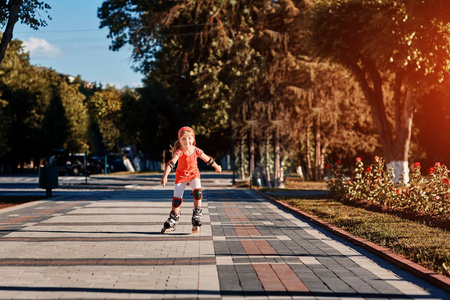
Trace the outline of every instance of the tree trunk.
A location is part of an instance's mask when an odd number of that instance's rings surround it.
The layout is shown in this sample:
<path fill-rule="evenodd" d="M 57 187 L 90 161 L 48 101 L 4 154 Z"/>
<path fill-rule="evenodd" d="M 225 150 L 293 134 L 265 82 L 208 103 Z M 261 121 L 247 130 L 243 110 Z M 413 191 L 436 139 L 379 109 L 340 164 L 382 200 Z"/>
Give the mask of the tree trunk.
<path fill-rule="evenodd" d="M 372 117 L 378 131 L 388 170 L 392 166 L 395 176 L 394 181 L 396 184 L 402 175 L 405 183 L 409 182 L 408 154 L 410 145 L 414 105 L 414 99 L 412 91 L 408 85 L 405 76 L 397 73 L 394 91 L 395 109 L 395 135 L 392 129 L 387 117 L 382 89 L 383 81 L 374 63 L 370 61 L 363 61 L 366 72 L 358 66 L 354 66 L 355 75 L 370 105 Z"/>
<path fill-rule="evenodd" d="M 319 181 L 320 175 L 321 153 L 321 140 L 319 124 L 319 117 L 315 117 L 317 118 L 314 118 L 314 135 L 315 149 L 314 170 L 314 179 L 315 181 Z"/>
<path fill-rule="evenodd" d="M 279 131 L 278 127 L 276 127 L 274 135 L 274 187 L 279 187 L 280 183 L 280 150 L 279 135 Z"/>
<path fill-rule="evenodd" d="M 320 164 L 319 166 L 320 170 L 319 174 L 320 176 L 320 180 L 323 180 L 325 175 L 324 173 L 325 163 L 325 156 L 326 142 L 325 145 L 322 143 L 321 142 L 320 157 Z"/>
<path fill-rule="evenodd" d="M 254 132 L 253 125 L 251 129 L 250 128 L 249 154 L 249 171 L 250 177 L 252 177 L 254 172 L 255 166 L 255 151 L 254 136 Z"/>
<path fill-rule="evenodd" d="M 310 144 L 310 140 L 309 136 L 310 130 L 310 126 L 309 122 L 308 122 L 305 133 L 306 141 L 305 146 L 306 144 L 306 166 L 307 170 L 306 171 L 305 176 L 307 180 L 311 180 L 312 178 L 312 167 L 310 149 L 311 145 Z"/>
<path fill-rule="evenodd" d="M 272 186 L 271 182 L 270 169 L 270 158 L 269 145 L 270 141 L 268 135 L 266 135 L 265 144 L 265 170 L 267 182 L 267 185 L 270 189 Z"/>
<path fill-rule="evenodd" d="M 284 176 L 285 166 L 284 155 L 284 151 L 281 151 L 280 160 L 280 174 L 279 179 L 280 177 L 280 183 L 279 187 L 281 188 L 285 188 L 285 180 Z"/>
<path fill-rule="evenodd" d="M 245 158 L 244 149 L 244 137 L 242 136 L 242 132 L 241 132 L 239 140 L 239 162 L 240 178 L 243 179 L 245 178 L 245 171 L 244 162 Z"/>
<path fill-rule="evenodd" d="M 0 65 L 3 59 L 4 59 L 8 44 L 12 40 L 13 36 L 13 30 L 15 25 L 19 19 L 19 17 L 20 9 L 23 3 L 23 0 L 10 0 L 8 4 L 9 16 L 7 24 L 0 43 Z"/>

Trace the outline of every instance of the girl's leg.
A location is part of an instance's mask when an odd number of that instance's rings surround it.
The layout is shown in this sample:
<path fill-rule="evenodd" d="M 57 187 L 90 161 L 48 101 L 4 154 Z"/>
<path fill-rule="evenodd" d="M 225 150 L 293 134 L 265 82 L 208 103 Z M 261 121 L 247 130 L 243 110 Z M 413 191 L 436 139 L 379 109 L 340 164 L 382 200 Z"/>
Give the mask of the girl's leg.
<path fill-rule="evenodd" d="M 178 214 L 180 210 L 180 208 L 181 202 L 178 206 L 178 202 L 177 205 L 174 205 L 175 199 L 180 199 L 177 201 L 182 201 L 185 188 L 186 188 L 187 182 L 183 182 L 185 183 L 181 183 L 175 184 L 174 191 L 174 199 L 172 202 L 172 211 L 173 211 Z"/>
<path fill-rule="evenodd" d="M 172 209 L 167 220 L 164 224 L 164 226 L 161 231 L 163 233 L 174 231 L 177 223 L 178 223 L 180 216 L 180 208 L 182 201 L 183 194 L 187 183 L 179 183 L 181 184 L 176 184 L 174 190 L 174 196 L 172 200 Z"/>
<path fill-rule="evenodd" d="M 192 190 L 193 190 L 194 202 L 194 206 L 192 220 L 192 232 L 195 233 L 199 232 L 200 228 L 201 225 L 202 227 L 202 211 L 201 207 L 203 195 L 203 192 L 201 188 L 201 183 L 200 179 L 196 178 L 190 182 Z"/>
<path fill-rule="evenodd" d="M 198 193 L 201 193 L 201 197 L 194 195 L 194 209 L 198 207 L 201 207 L 203 195 L 202 196 L 203 192 L 201 186 L 201 181 L 199 178 L 195 178 L 189 182 L 193 191 L 194 194 L 195 192 L 198 196 Z M 194 190 L 199 190 L 197 191 Z"/>

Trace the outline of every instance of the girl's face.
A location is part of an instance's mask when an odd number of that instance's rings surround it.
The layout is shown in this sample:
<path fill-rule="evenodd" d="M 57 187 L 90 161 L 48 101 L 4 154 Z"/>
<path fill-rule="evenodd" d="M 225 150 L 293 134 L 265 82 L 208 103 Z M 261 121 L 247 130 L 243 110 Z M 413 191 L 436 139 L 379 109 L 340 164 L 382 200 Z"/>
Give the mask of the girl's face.
<path fill-rule="evenodd" d="M 181 145 L 184 149 L 187 149 L 193 146 L 195 140 L 192 134 L 188 132 L 186 132 L 186 133 L 182 135 L 179 141 L 180 141 Z"/>

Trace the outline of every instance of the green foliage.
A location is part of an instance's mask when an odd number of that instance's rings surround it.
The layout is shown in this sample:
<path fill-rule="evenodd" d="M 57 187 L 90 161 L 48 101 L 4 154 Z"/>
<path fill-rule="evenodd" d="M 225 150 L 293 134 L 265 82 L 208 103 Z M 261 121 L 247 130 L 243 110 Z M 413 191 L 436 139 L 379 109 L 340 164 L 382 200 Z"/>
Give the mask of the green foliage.
<path fill-rule="evenodd" d="M 7 153 L 10 149 L 10 145 L 8 142 L 7 136 L 7 132 L 9 131 L 10 122 L 11 122 L 10 116 L 5 113 L 5 109 L 8 104 L 8 102 L 0 99 L 0 157 L 1 157 Z"/>
<path fill-rule="evenodd" d="M 395 73 L 407 71 L 409 76 L 424 78 L 432 77 L 430 82 L 435 82 L 443 77 L 449 66 L 447 58 L 450 54 L 449 37 L 446 29 L 448 25 L 448 18 L 441 18 L 442 10 L 449 10 L 449 5 L 442 2 L 438 5 L 422 2 L 398 0 L 394 1 L 388 0 L 376 1 L 342 0 L 331 1 L 317 1 L 309 16 L 310 44 L 315 54 L 323 58 L 329 58 L 335 62 L 346 66 L 352 69 L 356 61 L 373 61 L 378 69 Z M 427 10 L 429 14 L 423 14 L 423 9 Z M 437 19 L 429 16 L 441 17 Z"/>
<path fill-rule="evenodd" d="M 144 88 L 135 90 L 93 89 L 84 87 L 80 77 L 70 84 L 53 73 L 29 65 L 28 56 L 18 45 L 12 43 L 10 56 L 0 71 L 1 92 L 0 127 L 8 132 L 0 138 L 1 149 L 11 149 L 21 159 L 28 159 L 37 148 L 40 156 L 57 147 L 69 147 L 71 151 L 91 150 L 95 151 L 112 150 L 126 143 L 156 159 L 167 148 L 179 126 L 192 125 L 201 138 L 210 138 L 214 152 L 225 154 L 228 149 L 231 123 L 237 146 L 248 152 L 248 135 L 253 127 L 256 149 L 260 150 L 255 157 L 275 165 L 290 159 L 286 164 L 294 167 L 309 156 L 316 168 L 321 171 L 322 154 L 329 160 L 360 154 L 365 157 L 379 149 L 380 142 L 374 130 L 377 121 L 370 120 L 366 104 L 362 100 L 368 90 L 358 88 L 354 79 L 340 66 L 317 62 L 306 55 L 304 37 L 318 37 L 310 45 L 317 56 L 326 57 L 347 67 L 356 60 L 357 67 L 367 66 L 366 61 L 373 60 L 376 71 L 363 73 L 373 93 L 386 96 L 378 107 L 386 107 L 386 119 L 395 124 L 396 107 L 391 100 L 400 94 L 398 103 L 406 103 L 401 79 L 405 78 L 403 71 L 433 80 L 441 79 L 444 66 L 441 57 L 427 57 L 435 45 L 441 54 L 446 54 L 445 16 L 423 1 L 357 1 L 353 0 L 315 1 L 316 5 L 310 10 L 303 1 L 166 1 L 106 0 L 98 11 L 102 27 L 108 28 L 113 50 L 118 50 L 126 45 L 132 46 L 136 68 L 145 74 Z M 383 80 L 380 90 L 375 89 L 376 79 Z M 401 133 L 392 137 L 391 144 L 396 145 Z M 30 6 L 31 12 L 47 7 Z M 437 15 L 433 22 L 426 19 L 430 14 Z M 11 145 L 14 136 L 24 136 Z M 244 155 L 242 167 L 250 164 Z M 270 150 L 270 155 L 264 157 L 264 149 Z M 34 1 L 36 5 L 44 5 L 43 1 Z M 303 24 L 306 15 L 309 23 Z M 422 21 L 426 28 L 419 27 Z"/>
<path fill-rule="evenodd" d="M 88 151 L 89 147 L 87 143 L 87 132 L 89 124 L 89 118 L 87 109 L 84 103 L 85 97 L 79 90 L 79 85 L 71 85 L 62 80 L 55 88 L 56 97 L 60 99 L 68 124 L 67 128 L 68 130 L 68 135 L 63 145 L 66 150 L 74 153 Z"/>
<path fill-rule="evenodd" d="M 114 88 L 108 87 L 105 89 L 94 93 L 92 97 L 89 98 L 87 103 L 92 120 L 97 124 L 102 138 L 102 142 L 106 147 L 108 151 L 113 151 L 117 149 L 121 135 L 120 131 L 118 127 L 120 124 L 122 105 L 122 100 L 120 92 Z"/>
<path fill-rule="evenodd" d="M 44 27 L 47 25 L 47 21 L 42 17 L 42 13 L 46 15 L 51 8 L 48 4 L 43 1 L 35 0 L 22 0 L 22 4 L 20 8 L 19 17 L 20 22 L 25 24 L 36 30 L 40 27 Z M 8 5 L 5 0 L 0 3 L 0 26 L 5 26 L 8 21 L 10 14 L 8 10 Z M 51 19 L 49 15 L 44 16 L 49 19 Z"/>
<path fill-rule="evenodd" d="M 55 86 L 60 79 L 53 75 L 54 83 L 49 89 L 52 93 L 52 98 L 45 112 L 43 123 L 42 134 L 43 139 L 42 141 L 45 145 L 43 149 L 43 156 L 49 155 L 49 152 L 53 149 L 59 149 L 63 148 L 69 131 L 69 124 L 67 119 L 65 115 L 65 110 L 60 97 L 53 95 L 53 91 L 55 90 Z M 27 159 L 24 156 L 23 159 Z"/>
<path fill-rule="evenodd" d="M 183 113 L 178 125 L 191 124 L 198 133 L 208 135 L 229 126 L 230 100 L 236 92 L 235 85 L 243 86 L 248 79 L 242 76 L 248 66 L 252 53 L 249 44 L 253 29 L 251 28 L 252 16 L 248 1 L 240 2 L 203 1 L 199 6 L 197 2 L 187 1 L 171 1 L 155 2 L 133 1 L 105 1 L 99 11 L 102 27 L 108 27 L 110 31 L 109 36 L 112 40 L 112 49 L 116 50 L 128 44 L 134 48 L 133 57 L 140 70 L 145 73 L 151 72 L 152 80 L 156 78 L 158 82 L 170 88 L 170 96 Z"/>
<path fill-rule="evenodd" d="M 305 89 L 292 91 L 289 121 L 289 129 L 298 128 L 298 132 L 290 133 L 293 135 L 298 134 L 297 140 L 302 144 L 306 144 L 304 131 L 308 126 L 312 127 L 315 122 L 324 141 L 324 151 L 328 160 L 336 160 L 340 158 L 354 157 L 358 154 L 363 155 L 371 155 L 381 148 L 380 142 L 367 104 L 364 100 L 363 93 L 353 78 L 341 66 L 315 62 L 305 63 L 305 67 L 310 73 L 309 82 Z M 300 161 L 304 160 L 307 149 L 304 149 Z M 311 133 L 310 139 L 314 138 Z"/>
<path fill-rule="evenodd" d="M 141 136 L 148 134 L 149 128 L 144 125 L 148 118 L 151 118 L 150 113 L 156 113 L 156 111 L 148 111 L 143 103 L 139 94 L 132 91 L 128 91 L 122 95 L 122 112 L 120 120 L 120 126 L 121 132 L 126 144 L 130 144 L 137 143 L 139 146 L 141 143 Z"/>
<path fill-rule="evenodd" d="M 39 10 L 43 10 L 45 14 L 50 7 L 50 6 L 42 1 L 32 0 L 12 0 L 7 2 L 2 0 L 0 3 L 0 26 L 5 26 L 5 30 L 1 36 L 0 47 L 0 63 L 4 60 L 8 45 L 12 42 L 14 26 L 19 20 L 34 29 L 36 29 L 40 26 L 46 26 L 46 21 L 41 18 L 41 14 L 36 11 Z"/>
<path fill-rule="evenodd" d="M 443 2 L 429 1 L 385 0 L 375 1 L 340 0 L 317 0 L 306 15 L 306 23 L 308 49 L 314 57 L 342 65 L 353 74 L 358 82 L 371 109 L 371 113 L 378 132 L 385 157 L 388 163 L 395 161 L 408 161 L 412 131 L 412 120 L 418 97 L 443 80 L 449 69 L 450 39 L 448 17 L 444 17 L 441 10 L 448 11 L 449 5 Z M 404 178 L 409 178 L 406 172 Z"/>
<path fill-rule="evenodd" d="M 45 77 L 41 69 L 35 67 L 30 65 L 28 54 L 23 52 L 21 41 L 14 40 L 10 44 L 3 63 L 0 67 L 0 91 L 4 104 L 1 112 L 4 123 L 3 125 L 6 130 L 2 135 L 1 142 L 9 151 L 2 153 L 15 163 L 19 162 L 22 158 L 27 159 L 40 157 L 43 151 L 43 143 L 41 133 L 45 110 L 49 103 L 50 99 L 49 95 L 45 88 Z"/>
<path fill-rule="evenodd" d="M 128 128 L 132 128 L 131 136 L 134 137 L 140 149 L 150 157 L 154 159 L 159 159 L 164 150 L 168 150 L 171 144 L 176 138 L 176 133 L 179 128 L 180 123 L 186 120 L 183 114 L 184 109 L 178 106 L 174 100 L 168 86 L 163 85 L 155 78 L 149 76 L 145 81 L 145 86 L 139 90 L 139 95 L 133 98 L 128 98 L 125 104 L 129 112 L 124 120 L 123 125 Z M 135 123 L 138 119 L 138 124 L 128 126 L 127 123 Z"/>
<path fill-rule="evenodd" d="M 410 181 L 406 184 L 401 182 L 397 187 L 393 182 L 393 175 L 391 169 L 388 173 L 385 168 L 384 160 L 376 156 L 374 162 L 366 168 L 361 159 L 357 158 L 355 167 L 348 178 L 349 171 L 344 169 L 342 164 L 339 160 L 334 166 L 326 165 L 330 175 L 328 183 L 329 188 L 334 197 L 346 201 L 350 201 L 367 200 L 372 203 L 385 206 L 392 209 L 400 209 L 407 212 L 423 212 L 438 217 L 443 220 L 450 220 L 450 193 L 449 172 L 446 166 L 437 162 L 434 167 L 430 168 L 426 177 L 422 177 L 420 163 L 415 163 L 411 175 Z"/>
<path fill-rule="evenodd" d="M 80 91 L 80 84 L 70 84 L 66 77 L 58 74 L 55 71 L 30 65 L 28 53 L 24 53 L 21 41 L 13 40 L 9 45 L 4 61 L 0 66 L 0 93 L 1 97 L 0 120 L 0 128 L 3 129 L 0 135 L 0 142 L 1 148 L 0 159 L 15 167 L 21 163 L 33 160 L 38 161 L 48 155 L 51 149 L 66 147 L 68 151 L 75 152 L 88 150 L 87 139 L 87 133 L 89 121 L 84 101 L 85 97 Z"/>
<path fill-rule="evenodd" d="M 361 147 L 353 151 L 371 152 L 374 148 L 363 145 L 378 145 L 366 107 L 361 104 L 361 93 L 355 87 L 355 83 L 339 68 L 325 64 L 318 64 L 305 56 L 303 18 L 302 11 L 307 10 L 304 1 L 281 1 L 277 2 L 257 1 L 202 1 L 163 1 L 107 0 L 98 10 L 101 26 L 108 28 L 113 51 L 129 44 L 133 49 L 133 57 L 137 69 L 148 75 L 144 94 L 156 83 L 166 89 L 171 106 L 164 110 L 159 110 L 157 119 L 167 126 L 167 122 L 175 123 L 175 127 L 190 124 L 200 136 L 212 137 L 212 133 L 223 134 L 232 123 L 236 138 L 244 140 L 249 127 L 245 120 L 258 120 L 259 130 L 255 131 L 255 141 L 261 145 L 265 139 L 263 135 L 279 133 L 280 146 L 273 145 L 274 152 L 295 158 L 298 151 L 291 146 L 299 141 L 303 144 L 305 126 L 314 121 L 319 123 L 321 135 L 331 138 L 322 145 L 329 151 L 346 152 L 356 141 Z M 144 96 L 142 110 L 160 106 L 159 99 L 147 107 L 147 96 Z M 313 99 L 308 102 L 302 94 L 315 90 Z M 137 124 L 128 124 L 127 128 L 132 128 L 131 135 L 141 130 Z M 146 144 L 144 135 L 140 134 L 133 140 Z M 361 136 L 372 135 L 366 143 L 360 143 Z M 285 120 L 283 126 L 273 125 L 274 120 Z M 349 117 L 339 118 L 338 112 L 343 112 Z M 345 126 L 347 130 L 340 130 L 338 126 Z M 134 117 L 133 121 L 143 123 Z M 269 143 L 276 142 L 271 137 Z M 354 114 L 359 117 L 353 121 Z M 136 111 L 139 116 L 143 113 Z"/>
<path fill-rule="evenodd" d="M 450 81 L 447 79 L 428 93 L 422 96 L 420 100 L 420 104 L 414 118 L 414 124 L 417 128 L 418 132 L 417 139 L 417 143 L 422 146 L 426 155 L 425 157 L 420 159 L 424 164 L 431 165 L 436 161 L 449 165 L 450 165 L 450 153 L 448 150 L 450 147 L 450 137 L 448 133 L 444 128 L 447 128 L 450 114 Z"/>

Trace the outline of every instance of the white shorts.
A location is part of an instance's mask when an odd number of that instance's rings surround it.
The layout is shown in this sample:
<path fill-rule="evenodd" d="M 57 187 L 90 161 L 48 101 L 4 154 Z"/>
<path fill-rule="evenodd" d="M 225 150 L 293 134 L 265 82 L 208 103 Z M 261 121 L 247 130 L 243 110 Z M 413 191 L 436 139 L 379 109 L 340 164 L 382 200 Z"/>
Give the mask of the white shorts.
<path fill-rule="evenodd" d="M 188 181 L 181 183 L 175 184 L 174 191 L 174 197 L 178 198 L 183 199 L 183 197 L 184 191 L 188 183 L 190 185 L 192 190 L 199 189 L 201 188 L 201 182 L 199 178 L 195 178 L 190 181 Z"/>

